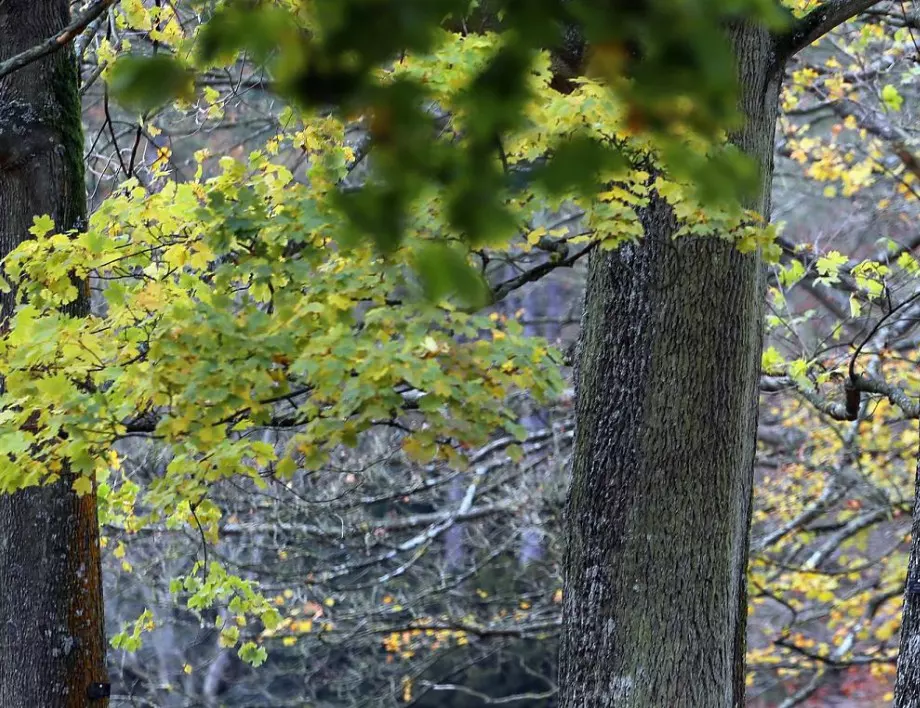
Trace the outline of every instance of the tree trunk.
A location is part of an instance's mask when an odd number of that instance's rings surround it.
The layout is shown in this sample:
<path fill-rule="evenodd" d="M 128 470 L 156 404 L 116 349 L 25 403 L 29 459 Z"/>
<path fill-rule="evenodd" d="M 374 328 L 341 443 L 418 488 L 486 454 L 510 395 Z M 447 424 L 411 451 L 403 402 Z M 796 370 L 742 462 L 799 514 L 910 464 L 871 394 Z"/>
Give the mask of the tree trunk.
<path fill-rule="evenodd" d="M 0 705 L 4 708 L 78 708 L 107 706 L 107 699 L 91 697 L 106 691 L 92 684 L 107 684 L 98 524 L 95 494 L 76 497 L 67 474 L 56 484 L 0 496 Z M 0 80 L 0 258 L 26 239 L 34 216 L 50 214 L 60 230 L 83 227 L 86 217 L 78 72 L 73 53 L 67 47 Z M 68 0 L 0 0 L 0 60 L 6 59 L 45 40 L 70 22 Z M 13 298 L 7 294 L 0 299 L 0 323 L 11 314 Z M 87 292 L 81 288 L 82 296 L 70 309 L 72 314 L 85 314 L 88 308 Z"/>
<path fill-rule="evenodd" d="M 897 667 L 897 672 L 893 708 L 920 708 L 920 459 L 918 459 L 911 533 L 912 538 L 905 590 Z"/>
<path fill-rule="evenodd" d="M 747 561 L 765 284 L 760 255 L 743 255 L 720 238 L 671 239 L 677 225 L 670 207 L 655 197 L 641 215 L 646 235 L 640 244 L 609 253 L 597 252 L 590 263 L 580 350 L 573 473 L 568 505 L 560 684 L 562 708 L 738 708 L 743 705 Z M 741 106 L 748 121 L 732 141 L 761 165 L 760 191 L 747 205 L 768 216 L 774 134 L 781 70 L 770 34 L 761 27 L 744 24 L 730 32 L 739 67 Z"/>

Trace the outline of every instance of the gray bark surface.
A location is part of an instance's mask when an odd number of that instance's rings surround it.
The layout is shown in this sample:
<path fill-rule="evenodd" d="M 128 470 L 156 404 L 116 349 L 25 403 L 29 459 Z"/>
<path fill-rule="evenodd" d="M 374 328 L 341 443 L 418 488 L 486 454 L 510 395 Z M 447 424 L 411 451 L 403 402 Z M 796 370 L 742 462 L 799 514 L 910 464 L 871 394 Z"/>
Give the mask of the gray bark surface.
<path fill-rule="evenodd" d="M 918 460 L 911 532 L 911 543 L 901 625 L 893 708 L 920 708 L 920 460 Z"/>
<path fill-rule="evenodd" d="M 107 706 L 107 700 L 90 700 L 86 693 L 91 682 L 106 682 L 100 556 L 95 494 L 78 498 L 72 490 L 72 479 L 64 475 L 59 483 L 0 496 L 0 705 L 4 708 L 67 708 Z M 86 216 L 82 154 L 83 149 L 77 67 L 72 53 L 67 47 L 0 79 L 0 259 L 26 238 L 34 216 L 50 214 L 60 230 L 83 226 Z M 70 14 L 67 0 L 0 0 L 0 62 L 36 45 L 68 24 Z M 0 326 L 11 313 L 13 296 L 0 297 Z M 70 309 L 74 315 L 87 312 L 86 290 Z"/>
<path fill-rule="evenodd" d="M 647 235 L 640 244 L 591 256 L 580 351 L 572 480 L 568 505 L 562 640 L 560 652 L 560 707 L 565 708 L 739 708 L 743 705 L 747 562 L 765 285 L 760 255 L 743 255 L 718 238 L 672 240 L 676 225 L 670 206 L 655 197 L 640 215 Z M 747 205 L 768 216 L 780 70 L 769 34 L 759 26 L 741 25 L 731 32 L 738 62 L 745 127 L 731 140 L 759 163 L 762 173 L 759 192 Z"/>

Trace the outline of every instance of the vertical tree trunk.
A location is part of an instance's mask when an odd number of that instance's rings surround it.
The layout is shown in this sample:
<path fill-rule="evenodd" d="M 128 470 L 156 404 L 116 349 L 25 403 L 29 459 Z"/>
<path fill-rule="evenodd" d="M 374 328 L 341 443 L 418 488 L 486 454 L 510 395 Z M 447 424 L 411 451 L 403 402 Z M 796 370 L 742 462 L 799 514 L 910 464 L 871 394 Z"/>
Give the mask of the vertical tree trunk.
<path fill-rule="evenodd" d="M 106 698 L 94 699 L 93 683 L 107 683 L 98 527 L 95 494 L 76 497 L 66 474 L 59 483 L 0 496 L 0 705 L 4 708 L 78 708 L 107 706 Z M 0 80 L 0 258 L 25 239 L 34 216 L 50 214 L 60 230 L 83 227 L 86 216 L 78 71 L 72 51 L 65 48 Z M 66 26 L 70 18 L 68 0 L 0 0 L 0 61 L 33 46 Z M 0 299 L 0 322 L 10 315 L 13 299 L 8 295 Z M 88 303 L 85 293 L 72 307 L 73 314 L 86 314 Z"/>
<path fill-rule="evenodd" d="M 911 532 L 912 538 L 905 590 L 897 667 L 897 672 L 893 708 L 920 708 L 920 460 L 918 458 Z"/>
<path fill-rule="evenodd" d="M 670 207 L 655 197 L 641 215 L 647 236 L 640 244 L 591 257 L 580 353 L 573 474 L 567 512 L 567 542 L 560 672 L 561 708 L 738 708 L 743 705 L 746 602 L 745 582 L 756 428 L 765 280 L 760 257 L 738 253 L 729 243 L 713 238 L 671 240 L 676 226 Z M 770 34 L 761 27 L 744 24 L 731 31 L 741 81 L 741 106 L 748 122 L 732 141 L 761 164 L 760 192 L 746 205 L 768 215 L 773 145 L 781 71 Z"/>

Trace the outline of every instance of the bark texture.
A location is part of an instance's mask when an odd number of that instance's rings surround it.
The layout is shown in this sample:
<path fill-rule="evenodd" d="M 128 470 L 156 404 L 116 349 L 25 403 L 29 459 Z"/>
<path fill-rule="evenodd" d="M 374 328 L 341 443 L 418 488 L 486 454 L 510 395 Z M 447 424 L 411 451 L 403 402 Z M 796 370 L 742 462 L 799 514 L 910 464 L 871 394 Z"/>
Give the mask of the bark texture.
<path fill-rule="evenodd" d="M 763 267 L 758 255 L 742 255 L 725 242 L 712 238 L 671 240 L 676 226 L 670 206 L 655 197 L 641 216 L 647 234 L 641 244 L 591 257 L 580 350 L 573 475 L 567 512 L 567 542 L 560 672 L 561 708 L 739 708 L 743 706 L 747 560 L 765 286 Z M 730 30 L 739 68 L 745 126 L 732 140 L 761 165 L 760 191 L 748 206 L 768 215 L 780 70 L 770 35 L 761 27 L 744 24 Z"/>
<path fill-rule="evenodd" d="M 107 682 L 98 529 L 95 495 L 75 496 L 66 474 L 58 484 L 0 496 L 0 705 L 4 708 L 77 708 L 106 706 L 107 699 L 92 699 L 88 691 L 93 682 Z M 82 153 L 83 149 L 77 67 L 71 50 L 63 49 L 0 79 L 0 258 L 25 239 L 34 216 L 50 213 L 60 230 L 82 227 L 86 217 Z M 66 26 L 70 18 L 68 0 L 0 0 L 0 62 L 29 48 Z M 11 296 L 0 297 L 0 324 L 10 315 L 13 300 Z M 85 314 L 88 303 L 84 295 L 71 309 L 74 314 Z"/>
<path fill-rule="evenodd" d="M 920 460 L 918 460 L 911 532 L 912 536 L 903 608 L 894 702 L 892 708 L 920 708 Z"/>

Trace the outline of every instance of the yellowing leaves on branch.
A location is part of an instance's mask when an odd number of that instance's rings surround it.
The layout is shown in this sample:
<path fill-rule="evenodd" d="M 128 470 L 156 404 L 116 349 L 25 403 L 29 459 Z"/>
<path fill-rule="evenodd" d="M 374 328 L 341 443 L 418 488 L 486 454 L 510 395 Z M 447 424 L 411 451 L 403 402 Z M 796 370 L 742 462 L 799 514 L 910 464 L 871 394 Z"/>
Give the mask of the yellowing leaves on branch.
<path fill-rule="evenodd" d="M 103 82 L 129 111 L 144 112 L 136 130 L 150 144 L 144 171 L 117 184 L 80 232 L 58 233 L 50 216 L 36 214 L 28 240 L 6 258 L 2 266 L 19 302 L 0 347 L 4 386 L 0 402 L 0 490 L 7 493 L 52 482 L 66 473 L 79 496 L 98 490 L 102 519 L 134 533 L 153 525 L 185 529 L 215 544 L 223 511 L 208 498 L 216 484 L 248 478 L 258 486 L 307 470 L 322 473 L 335 451 L 354 447 L 372 430 L 396 430 L 408 459 L 465 468 L 468 454 L 504 430 L 523 440 L 515 396 L 546 402 L 563 388 L 558 357 L 547 344 L 527 335 L 515 318 L 492 319 L 481 307 L 538 278 L 544 265 L 509 280 L 497 279 L 490 260 L 546 253 L 551 268 L 571 266 L 597 246 L 613 248 L 644 235 L 636 211 L 668 174 L 648 135 L 602 77 L 577 79 L 567 94 L 554 89 L 548 52 L 519 52 L 499 33 L 440 32 L 429 51 L 407 53 L 373 68 L 375 100 L 339 113 L 293 101 L 255 150 L 211 161 L 206 147 L 194 152 L 194 176 L 175 172 L 176 151 L 162 137 L 160 113 L 173 97 L 182 111 L 195 104 L 201 121 L 224 121 L 229 105 L 219 90 L 208 84 L 195 88 L 181 59 L 197 52 L 172 5 L 125 0 L 111 18 L 118 33 L 100 40 L 95 50 Z M 742 251 L 772 244 L 754 216 L 730 208 L 706 210 L 679 159 L 667 183 L 687 235 L 736 234 Z M 272 611 L 255 586 L 206 557 L 172 589 L 194 610 L 237 603 L 238 614 L 270 621 Z M 112 450 L 135 438 L 148 439 L 167 459 L 161 474 L 140 485 L 111 463 Z M 483 114 L 490 64 L 504 55 L 527 77 L 517 97 L 495 96 L 494 116 Z M 669 129 L 718 161 L 723 150 L 685 109 Z M 221 642 L 257 665 L 265 655 L 233 626 L 221 631 Z M 133 650 L 152 625 L 145 615 L 119 635 L 116 645 Z M 362 184 L 349 180 L 367 156 L 368 144 L 350 136 L 362 130 L 376 152 Z M 260 17 L 276 30 L 288 50 L 296 44 L 281 14 Z M 302 68 L 292 54 L 290 64 L 268 64 L 281 84 Z M 88 289 L 94 307 L 88 317 L 69 312 L 82 289 Z M 120 57 L 142 39 L 156 44 L 155 57 Z M 558 224 L 535 225 L 534 213 L 566 206 Z M 230 46 L 214 46 L 203 66 L 219 65 L 234 54 Z M 225 40 L 247 24 L 229 14 Z M 135 568 L 122 545 L 116 555 L 126 573 Z M 266 429 L 282 434 L 280 446 L 262 440 Z M 363 198 L 382 189 L 370 213 Z M 477 180 L 450 180 L 465 169 Z M 311 28 L 308 7 L 299 21 Z"/>

